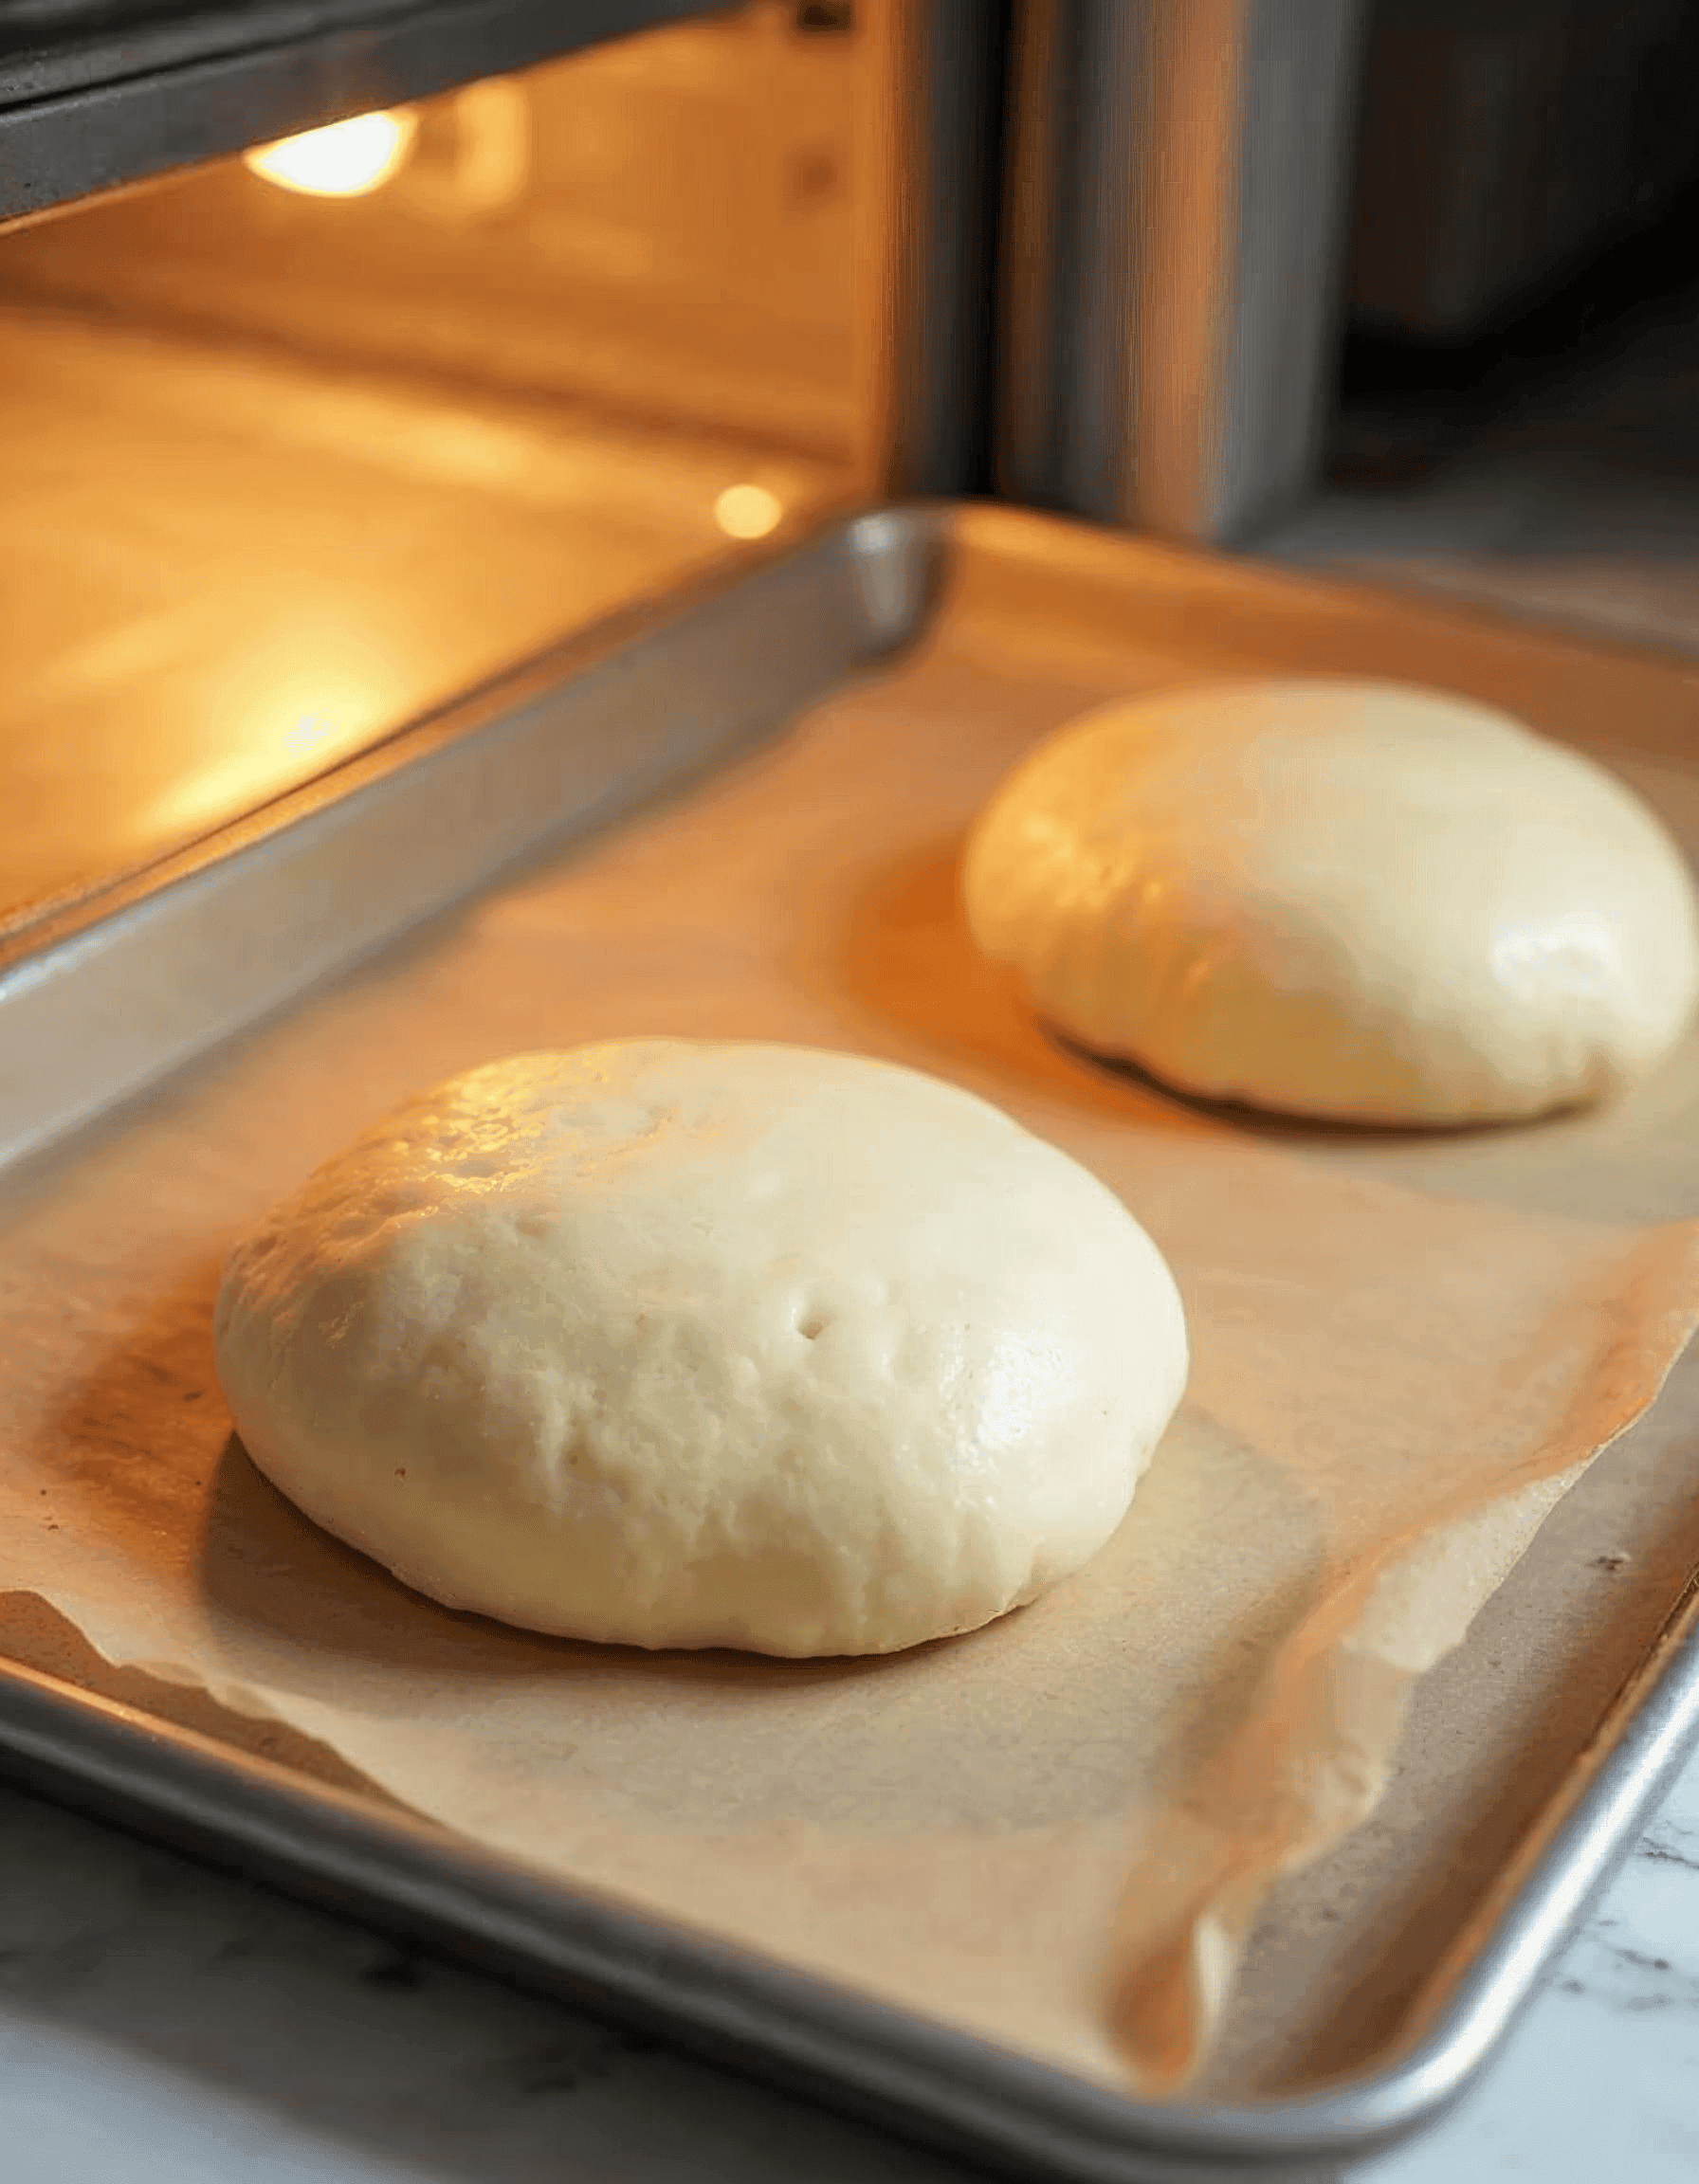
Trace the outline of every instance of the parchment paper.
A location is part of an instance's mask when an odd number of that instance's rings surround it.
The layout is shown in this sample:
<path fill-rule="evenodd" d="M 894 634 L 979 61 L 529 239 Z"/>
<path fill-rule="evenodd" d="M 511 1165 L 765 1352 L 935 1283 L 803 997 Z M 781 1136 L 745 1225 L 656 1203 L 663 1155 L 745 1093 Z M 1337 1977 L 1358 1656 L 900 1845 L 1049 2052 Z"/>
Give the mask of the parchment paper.
<path fill-rule="evenodd" d="M 1456 1642 L 1580 1467 L 1650 1402 L 1699 1314 L 1699 1226 L 1567 1217 L 1448 1180 L 1433 1146 L 1416 1190 L 1348 1167 L 1396 1145 L 1333 1156 L 1196 1111 L 1053 1046 L 971 952 L 955 907 L 959 837 L 993 783 L 1032 738 L 1107 692 L 1187 670 L 1132 640 L 1072 677 L 992 621 L 956 615 L 910 664 L 842 696 L 705 790 L 491 898 L 160 1095 L 97 1141 L 9 1186 L 0 1216 L 4 1465 L 0 1467 L 0 1586 L 14 1596 L 4 1642 L 26 1658 L 66 1621 L 106 1661 L 297 1733 L 389 1795 L 490 1846 L 1112 2084 L 1174 2084 L 1195 2062 L 1218 2011 L 1247 1924 L 1271 1880 L 1362 1817 L 1379 1794 L 1413 1680 Z M 1117 1188 L 1170 1257 L 1187 1301 L 1197 1359 L 1190 1395 L 1121 1534 L 1085 1575 L 990 1630 L 885 1661 L 789 1665 L 726 1655 L 652 1656 L 539 1640 L 437 1610 L 312 1529 L 260 1480 L 234 1441 L 210 1371 L 210 1309 L 228 1238 L 301 1173 L 409 1090 L 499 1053 L 635 1031 L 788 1038 L 874 1051 L 942 1072 L 999 1101 Z M 1686 1134 L 1690 1108 L 1671 1102 L 1659 1142 Z"/>

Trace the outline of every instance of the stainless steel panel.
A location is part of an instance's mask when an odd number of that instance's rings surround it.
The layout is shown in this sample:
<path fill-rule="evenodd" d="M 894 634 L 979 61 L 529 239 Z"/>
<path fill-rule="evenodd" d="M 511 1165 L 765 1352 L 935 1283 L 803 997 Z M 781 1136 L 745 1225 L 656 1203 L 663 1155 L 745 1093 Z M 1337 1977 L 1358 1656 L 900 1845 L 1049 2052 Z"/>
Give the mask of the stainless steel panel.
<path fill-rule="evenodd" d="M 895 186 L 895 264 L 884 307 L 893 374 L 889 441 L 884 482 L 891 497 L 951 496 L 982 489 L 990 483 L 997 203 L 1000 179 L 1007 19 L 1004 0 L 922 0 L 896 12 L 892 46 L 895 131 L 888 146 Z"/>
<path fill-rule="evenodd" d="M 999 485 L 1011 496 L 1197 542 L 1235 539 L 1302 493 L 1317 474 L 1342 274 L 1364 0 L 1021 0 L 1015 26 L 997 446 Z"/>

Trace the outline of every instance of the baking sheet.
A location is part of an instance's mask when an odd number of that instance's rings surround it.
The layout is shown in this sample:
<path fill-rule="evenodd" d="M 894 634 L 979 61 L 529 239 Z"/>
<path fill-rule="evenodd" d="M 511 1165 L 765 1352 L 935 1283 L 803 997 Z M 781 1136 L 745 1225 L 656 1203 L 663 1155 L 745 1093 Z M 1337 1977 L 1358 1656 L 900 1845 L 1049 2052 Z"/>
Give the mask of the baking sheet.
<path fill-rule="evenodd" d="M 1360 1815 L 1376 1795 L 1409 1687 L 1504 1574 L 1578 1462 L 1648 1399 L 1690 1324 L 1699 1259 L 1694 1230 L 1561 1218 L 1428 1168 L 1420 1192 L 1327 1168 L 1315 1146 L 1265 1142 L 1051 1047 L 971 956 L 953 908 L 954 845 L 990 784 L 1031 738 L 1107 692 L 1196 673 L 1225 650 L 1056 615 L 1020 524 L 967 531 L 955 600 L 917 659 L 812 714 L 781 746 L 684 804 L 497 898 L 168 1093 L 82 1156 L 14 1186 L 2 1236 L 14 1459 L 6 1465 L 4 1583 L 50 1603 L 109 1658 L 321 1740 L 368 1781 L 485 1841 L 1110 2083 L 1167 2083 L 1194 2055 L 1240 1932 L 1278 1866 Z M 794 1665 L 625 1655 L 532 1641 L 433 1611 L 298 1521 L 246 1465 L 210 1386 L 207 1320 L 223 1239 L 290 1178 L 407 1089 L 492 1053 L 629 1029 L 807 1038 L 915 1060 L 996 1096 L 1121 1187 L 1172 1257 L 1191 1306 L 1199 1364 L 1191 1401 L 1121 1538 L 1082 1581 L 989 1632 L 887 1663 Z"/>

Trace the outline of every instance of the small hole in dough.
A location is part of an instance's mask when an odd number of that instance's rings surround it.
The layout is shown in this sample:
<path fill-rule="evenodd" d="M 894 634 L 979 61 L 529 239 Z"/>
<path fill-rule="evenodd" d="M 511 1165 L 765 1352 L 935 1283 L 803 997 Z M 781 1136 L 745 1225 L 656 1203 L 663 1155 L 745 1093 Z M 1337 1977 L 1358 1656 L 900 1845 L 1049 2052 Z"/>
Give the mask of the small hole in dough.
<path fill-rule="evenodd" d="M 817 1306 L 803 1311 L 796 1323 L 797 1332 L 805 1340 L 813 1341 L 822 1334 L 830 1323 L 830 1316 Z"/>

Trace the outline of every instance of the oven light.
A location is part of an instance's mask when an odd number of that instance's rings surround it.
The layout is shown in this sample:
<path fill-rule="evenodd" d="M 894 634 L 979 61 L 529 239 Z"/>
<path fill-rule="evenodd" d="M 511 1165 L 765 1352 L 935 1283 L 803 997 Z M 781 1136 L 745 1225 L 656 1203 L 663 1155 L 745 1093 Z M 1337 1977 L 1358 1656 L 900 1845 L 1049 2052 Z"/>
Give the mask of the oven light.
<path fill-rule="evenodd" d="M 783 505 L 773 493 L 754 483 L 741 483 L 728 487 L 719 495 L 714 505 L 714 518 L 720 528 L 729 537 L 740 539 L 756 539 L 766 536 L 776 529 L 783 517 Z"/>
<path fill-rule="evenodd" d="M 244 155 L 245 165 L 257 175 L 288 191 L 324 197 L 355 197 L 375 191 L 394 175 L 409 155 L 417 127 L 415 115 L 404 109 L 369 113 L 258 147 Z"/>

